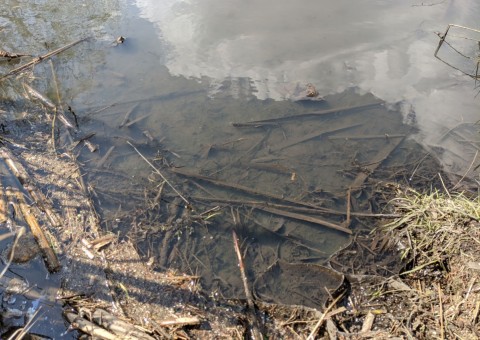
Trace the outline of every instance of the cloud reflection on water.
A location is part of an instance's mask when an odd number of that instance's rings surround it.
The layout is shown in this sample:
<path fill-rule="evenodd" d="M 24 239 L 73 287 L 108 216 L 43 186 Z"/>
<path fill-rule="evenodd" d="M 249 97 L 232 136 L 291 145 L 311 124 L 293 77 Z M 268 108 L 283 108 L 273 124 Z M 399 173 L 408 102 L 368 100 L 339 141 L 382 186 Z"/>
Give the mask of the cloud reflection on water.
<path fill-rule="evenodd" d="M 195 78 L 208 77 L 213 94 L 223 82 L 247 77 L 251 82 L 240 82 L 241 86 L 247 86 L 259 99 L 272 98 L 278 100 L 287 99 L 296 83 L 313 83 L 322 95 L 337 93 L 355 85 L 362 92 L 371 92 L 387 102 L 404 102 L 407 110 L 413 109 L 416 113 L 424 141 L 430 144 L 438 144 L 440 136 L 439 121 L 448 129 L 463 121 L 475 121 L 478 108 L 472 81 L 434 58 L 433 53 L 438 42 L 435 32 L 443 32 L 449 22 L 474 26 L 480 12 L 479 5 L 471 0 L 441 1 L 429 3 L 418 1 L 405 2 L 391 1 L 312 1 L 292 2 L 287 0 L 245 1 L 191 0 L 136 0 L 143 17 L 154 23 L 167 51 L 166 66 L 171 74 Z M 455 145 L 447 145 L 451 150 Z M 446 164 L 453 160 L 445 160 Z"/>

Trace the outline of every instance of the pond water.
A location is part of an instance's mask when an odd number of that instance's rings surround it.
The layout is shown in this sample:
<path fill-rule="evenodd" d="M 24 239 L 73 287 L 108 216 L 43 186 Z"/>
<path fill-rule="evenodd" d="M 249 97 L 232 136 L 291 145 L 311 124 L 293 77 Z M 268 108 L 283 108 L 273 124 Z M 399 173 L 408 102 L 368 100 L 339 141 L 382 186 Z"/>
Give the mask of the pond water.
<path fill-rule="evenodd" d="M 90 140 L 99 147 L 96 153 L 78 147 L 79 158 L 96 193 L 96 202 L 105 222 L 105 228 L 138 242 L 140 253 L 158 269 L 173 266 L 185 272 L 202 276 L 204 286 L 215 296 L 242 297 L 243 291 L 232 241 L 231 229 L 237 230 L 251 280 L 263 274 L 278 260 L 324 264 L 330 255 L 349 244 L 351 235 L 325 224 L 300 221 L 308 209 L 332 209 L 346 212 L 348 188 L 354 185 L 353 207 L 364 212 L 372 211 L 367 195 L 354 186 L 363 185 L 362 174 L 378 169 L 369 165 L 379 163 L 385 179 L 394 178 L 392 169 L 420 162 L 426 154 L 413 140 L 440 159 L 448 173 L 463 175 L 471 163 L 477 165 L 478 135 L 469 123 L 477 122 L 478 104 L 474 81 L 463 73 L 475 74 L 480 34 L 463 28 L 452 28 L 438 55 L 458 70 L 433 57 L 440 37 L 450 23 L 476 28 L 480 5 L 473 0 L 392 1 L 285 1 L 156 0 L 84 2 L 6 0 L 0 11 L 1 50 L 39 55 L 86 36 L 90 38 L 52 60 L 63 103 L 77 112 L 81 134 L 96 133 Z M 50 63 L 41 63 L 29 74 L 2 82 L 1 98 L 12 102 L 12 116 L 21 109 L 25 99 L 24 81 L 52 99 L 57 97 Z M 347 226 L 344 215 L 316 216 L 333 224 L 356 230 L 369 227 L 354 221 Z M 170 183 L 162 184 L 162 179 L 138 154 L 146 156 Z M 19 65 L 13 61 L 0 64 L 2 74 Z M 303 96 L 308 83 L 318 92 L 318 96 Z M 246 126 L 232 125 L 258 120 L 271 120 Z M 169 171 L 170 166 L 188 174 L 180 175 Z M 126 38 L 123 44 L 114 43 L 119 35 Z M 170 188 L 170 184 L 185 197 L 181 198 Z M 403 175 L 408 183 L 412 173 Z"/>

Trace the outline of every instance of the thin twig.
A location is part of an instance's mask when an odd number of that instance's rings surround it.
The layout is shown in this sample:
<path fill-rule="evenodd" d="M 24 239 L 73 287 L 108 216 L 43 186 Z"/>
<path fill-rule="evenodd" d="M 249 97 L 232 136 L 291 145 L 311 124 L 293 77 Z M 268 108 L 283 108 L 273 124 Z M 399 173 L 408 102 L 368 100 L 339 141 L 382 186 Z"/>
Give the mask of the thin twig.
<path fill-rule="evenodd" d="M 440 173 L 438 173 L 439 178 L 445 191 L 450 199 L 451 199 L 451 196 L 448 189 L 447 189 L 442 177 Z"/>
<path fill-rule="evenodd" d="M 477 158 L 478 154 L 479 151 L 477 150 L 473 159 L 470 165 L 467 170 L 459 181 L 455 185 L 451 190 L 452 190 L 456 189 L 466 176 L 470 171 L 473 165 Z"/>
<path fill-rule="evenodd" d="M 439 303 L 440 330 L 440 339 L 444 340 L 443 339 L 445 338 L 444 329 L 444 319 L 443 312 L 442 295 L 441 288 L 439 283 L 437 283 L 437 287 Z"/>
<path fill-rule="evenodd" d="M 328 313 L 336 304 L 339 300 L 343 297 L 344 293 L 342 293 L 327 307 L 324 313 L 323 312 L 319 320 L 310 334 L 307 338 L 307 340 L 314 340 L 315 338 L 315 336 L 322 324 L 324 320 L 325 320 Z"/>
<path fill-rule="evenodd" d="M 4 268 L 0 274 L 0 278 L 2 278 L 10 266 L 12 262 L 14 257 L 15 249 L 17 247 L 18 241 L 22 235 L 24 235 L 26 231 L 25 228 L 26 227 L 22 227 L 17 230 L 15 239 L 11 249 L 10 256 L 7 263 Z"/>
<path fill-rule="evenodd" d="M 345 227 L 348 228 L 350 227 L 351 221 L 351 187 L 349 187 L 347 193 L 347 207 L 346 216 Z"/>
<path fill-rule="evenodd" d="M 160 175 L 160 176 L 172 189 L 187 205 L 190 205 L 189 201 L 173 186 L 157 168 L 145 157 L 143 156 L 135 146 L 128 141 L 127 140 L 127 144 L 129 144 L 139 155 L 156 173 Z"/>
<path fill-rule="evenodd" d="M 248 281 L 246 274 L 242 256 L 238 242 L 238 239 L 235 231 L 232 229 L 232 233 L 235 251 L 238 259 L 241 276 L 243 282 L 245 294 L 246 294 L 247 302 L 251 314 L 252 320 L 252 333 L 254 339 L 264 339 L 259 329 L 255 311 L 255 306 L 253 300 L 253 296 L 249 288 Z"/>
<path fill-rule="evenodd" d="M 61 99 L 59 90 L 58 83 L 52 60 L 50 58 L 49 63 L 51 67 L 52 75 L 52 76 L 55 87 L 57 98 L 57 103 L 60 107 L 61 108 L 62 107 L 61 103 Z M 55 132 L 55 123 L 57 116 L 57 108 L 55 108 L 54 113 L 52 120 L 52 144 L 54 153 L 56 153 Z"/>

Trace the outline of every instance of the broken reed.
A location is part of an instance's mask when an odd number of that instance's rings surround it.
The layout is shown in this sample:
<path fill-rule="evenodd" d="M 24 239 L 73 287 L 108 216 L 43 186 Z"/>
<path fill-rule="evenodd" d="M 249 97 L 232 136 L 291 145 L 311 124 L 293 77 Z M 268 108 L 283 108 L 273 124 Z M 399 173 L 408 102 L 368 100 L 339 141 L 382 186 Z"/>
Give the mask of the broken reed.
<path fill-rule="evenodd" d="M 475 240 L 480 230 L 480 197 L 471 198 L 462 193 L 453 194 L 436 191 L 425 194 L 420 193 L 412 189 L 408 189 L 401 197 L 393 199 L 390 203 L 395 213 L 401 216 L 381 228 L 391 233 L 398 239 L 397 247 L 402 253 L 402 260 L 413 263 L 413 268 L 402 274 L 414 273 L 430 265 L 443 265 L 452 255 L 461 251 L 462 243 L 468 240 Z"/>

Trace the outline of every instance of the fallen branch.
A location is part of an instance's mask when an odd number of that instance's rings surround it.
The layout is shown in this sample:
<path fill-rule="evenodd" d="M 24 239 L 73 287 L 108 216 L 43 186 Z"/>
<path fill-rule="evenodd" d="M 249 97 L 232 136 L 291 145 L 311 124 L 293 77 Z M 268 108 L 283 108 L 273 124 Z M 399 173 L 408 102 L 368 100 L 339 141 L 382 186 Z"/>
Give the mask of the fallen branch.
<path fill-rule="evenodd" d="M 349 228 L 351 223 L 351 188 L 349 187 L 347 191 L 347 197 L 346 201 L 347 205 L 346 215 L 346 219 L 344 223 L 344 227 Z"/>
<path fill-rule="evenodd" d="M 252 320 L 251 331 L 253 339 L 263 339 L 263 337 L 258 326 L 258 322 L 257 317 L 255 311 L 255 306 L 253 300 L 253 296 L 250 290 L 247 277 L 245 271 L 244 263 L 238 242 L 238 238 L 235 231 L 232 229 L 232 234 L 233 238 L 235 253 L 236 253 L 239 264 L 240 271 L 248 306 L 248 310 Z"/>
<path fill-rule="evenodd" d="M 97 168 L 102 168 L 105 164 L 105 163 L 115 148 L 115 147 L 116 146 L 112 145 L 105 154 L 99 161 L 97 164 Z"/>
<path fill-rule="evenodd" d="M 307 340 L 314 340 L 315 338 L 315 336 L 320 328 L 323 322 L 327 317 L 327 313 L 334 307 L 339 300 L 343 297 L 344 293 L 342 293 L 327 307 L 324 313 L 323 312 L 319 320 L 314 327 L 310 334 L 307 338 Z"/>
<path fill-rule="evenodd" d="M 54 56 L 88 39 L 89 38 L 83 38 L 68 44 L 60 48 L 50 52 L 44 55 L 42 55 L 29 62 L 18 67 L 12 70 L 6 74 L 0 77 L 0 81 L 1 81 L 12 75 L 14 75 L 25 70 L 26 69 L 33 66 Z"/>
<path fill-rule="evenodd" d="M 209 182 L 215 185 L 226 188 L 235 190 L 242 191 L 248 194 L 257 196 L 261 196 L 280 201 L 288 202 L 292 204 L 314 208 L 319 208 L 315 205 L 311 204 L 287 198 L 282 197 L 278 195 L 262 192 L 256 190 L 251 188 L 236 184 L 224 182 L 222 181 L 213 179 L 208 177 L 193 173 L 177 168 L 170 168 L 170 171 L 179 175 Z"/>
<path fill-rule="evenodd" d="M 395 134 L 391 135 L 384 133 L 386 134 L 372 135 L 365 135 L 345 136 L 331 136 L 327 138 L 330 140 L 363 140 L 380 139 L 384 139 L 388 140 L 390 138 L 398 138 L 405 137 L 405 135 L 401 134 Z"/>
<path fill-rule="evenodd" d="M 305 135 L 302 136 L 293 140 L 288 140 L 276 146 L 271 148 L 271 152 L 279 151 L 292 146 L 323 136 L 329 134 L 346 130 L 357 127 L 363 125 L 361 124 L 355 124 L 347 127 L 328 129 L 326 129 L 320 132 L 316 131 L 312 133 Z"/>
<path fill-rule="evenodd" d="M 322 214 L 341 215 L 346 216 L 347 212 L 326 208 L 320 207 L 310 208 L 279 204 L 263 201 L 249 201 L 241 200 L 229 199 L 214 197 L 207 197 L 193 196 L 192 199 L 198 201 L 210 202 L 241 205 L 245 206 L 256 207 L 272 207 L 287 210 L 309 214 Z M 397 218 L 402 216 L 399 214 L 365 213 L 359 212 L 350 212 L 350 216 L 361 217 L 384 218 Z"/>
<path fill-rule="evenodd" d="M 296 213 L 287 212 L 272 208 L 262 207 L 255 207 L 258 209 L 277 215 L 294 219 L 312 223 L 324 226 L 333 229 L 344 232 L 348 234 L 352 234 L 351 230 L 342 226 L 331 222 L 305 215 Z"/>
<path fill-rule="evenodd" d="M 129 120 L 130 115 L 132 114 L 134 110 L 138 107 L 139 103 L 135 103 L 126 113 L 123 120 L 122 121 L 119 125 L 119 128 L 121 128 L 127 124 Z"/>
<path fill-rule="evenodd" d="M 235 127 L 257 127 L 269 125 L 278 125 L 278 123 L 292 120 L 297 122 L 299 118 L 314 117 L 322 117 L 330 114 L 348 111 L 354 112 L 353 111 L 361 109 L 365 109 L 382 105 L 382 102 L 375 102 L 372 103 L 354 106 L 343 107 L 324 110 L 294 115 L 281 117 L 262 120 L 248 122 L 242 123 L 233 123 L 232 125 Z"/>

